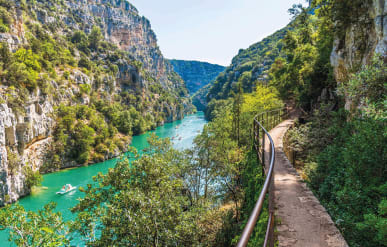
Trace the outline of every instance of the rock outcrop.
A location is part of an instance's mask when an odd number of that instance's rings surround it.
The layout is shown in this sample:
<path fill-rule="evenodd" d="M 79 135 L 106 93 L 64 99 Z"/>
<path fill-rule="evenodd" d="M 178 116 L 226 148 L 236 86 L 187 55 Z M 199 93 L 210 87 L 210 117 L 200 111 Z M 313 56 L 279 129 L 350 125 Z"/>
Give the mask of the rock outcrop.
<path fill-rule="evenodd" d="M 53 136 L 57 120 L 54 109 L 61 104 L 72 105 L 90 105 L 93 97 L 83 91 L 92 88 L 96 99 L 103 98 L 112 102 L 123 95 L 133 101 L 120 103 L 136 109 L 145 119 L 153 117 L 151 121 L 160 124 L 180 119 L 193 108 L 183 81 L 174 71 L 171 65 L 163 56 L 157 44 L 157 39 L 148 20 L 140 15 L 135 7 L 125 0 L 68 0 L 57 2 L 39 0 L 35 2 L 12 0 L 4 4 L 12 20 L 5 31 L 0 31 L 0 44 L 6 43 L 11 53 L 29 45 L 30 26 L 39 26 L 51 36 L 60 36 L 62 40 L 67 40 L 77 30 L 89 35 L 94 27 L 99 28 L 106 43 L 115 45 L 121 53 L 121 58 L 112 59 L 113 54 L 101 51 L 81 54 L 81 51 L 75 48 L 71 51 L 76 61 L 86 57 L 86 61 L 92 61 L 101 65 L 100 71 L 109 70 L 109 66 L 118 68 L 115 72 L 91 74 L 88 70 L 73 65 L 68 67 L 55 68 L 56 77 L 45 79 L 46 91 L 39 87 L 34 90 L 21 89 L 10 82 L 0 84 L 0 206 L 8 202 L 13 202 L 30 192 L 26 185 L 26 178 L 23 172 L 23 167 L 29 166 L 33 171 L 37 171 L 45 164 L 47 153 L 52 150 Z M 80 165 L 73 160 L 67 160 L 60 168 Z M 118 148 L 105 154 L 104 159 L 119 155 Z M 41 73 L 38 78 L 47 78 Z M 18 99 L 17 104 L 13 103 L 12 99 Z M 23 91 L 23 101 L 19 100 Z"/>
<path fill-rule="evenodd" d="M 340 83 L 344 82 L 348 79 L 350 74 L 369 64 L 375 53 L 383 56 L 387 56 L 387 1 L 383 0 L 370 0 L 367 6 L 363 9 L 367 10 L 360 14 L 359 18 L 352 22 L 347 24 L 342 37 L 337 37 L 334 43 L 334 47 L 331 56 L 331 63 L 334 68 L 335 79 Z M 353 107 L 351 102 L 347 99 L 346 104 L 346 109 L 348 110 Z"/>
<path fill-rule="evenodd" d="M 83 30 L 87 33 L 91 32 L 92 27 L 98 25 L 101 29 L 106 40 L 116 45 L 121 49 L 127 51 L 144 64 L 144 69 L 149 72 L 160 83 L 165 87 L 183 86 L 180 84 L 176 85 L 176 81 L 169 80 L 168 75 L 173 72 L 173 68 L 164 58 L 157 44 L 157 39 L 156 35 L 152 29 L 149 21 L 144 17 L 140 16 L 137 10 L 133 5 L 126 1 L 108 0 L 83 0 L 79 1 L 65 1 L 70 10 L 71 15 L 65 15 L 60 18 L 72 29 L 79 30 Z M 73 20 L 80 18 L 82 25 Z M 43 22 L 47 22 L 46 18 L 42 18 Z"/>

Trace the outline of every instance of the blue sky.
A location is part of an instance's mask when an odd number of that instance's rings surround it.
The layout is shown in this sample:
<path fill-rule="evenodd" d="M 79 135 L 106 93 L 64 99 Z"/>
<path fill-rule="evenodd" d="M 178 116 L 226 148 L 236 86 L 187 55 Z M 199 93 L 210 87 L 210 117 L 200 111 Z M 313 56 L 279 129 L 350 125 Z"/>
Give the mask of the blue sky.
<path fill-rule="evenodd" d="M 163 54 L 166 58 L 170 58 L 205 61 L 225 65 L 229 65 L 232 59 L 238 52 L 239 48 L 246 48 L 286 25 L 289 21 L 290 17 L 287 11 L 294 3 L 302 2 L 302 0 L 128 0 L 136 6 L 140 13 L 149 19 L 153 29 L 157 35 L 159 45 Z"/>

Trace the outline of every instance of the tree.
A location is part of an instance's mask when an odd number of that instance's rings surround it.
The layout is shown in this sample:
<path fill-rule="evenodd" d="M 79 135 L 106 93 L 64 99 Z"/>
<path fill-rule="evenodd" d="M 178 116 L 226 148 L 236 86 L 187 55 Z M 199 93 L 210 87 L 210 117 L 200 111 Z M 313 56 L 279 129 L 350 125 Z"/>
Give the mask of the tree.
<path fill-rule="evenodd" d="M 43 180 L 43 178 L 39 171 L 33 171 L 31 167 L 27 165 L 23 167 L 23 174 L 24 174 L 26 178 L 25 182 L 28 188 L 30 189 L 34 186 L 40 185 Z"/>
<path fill-rule="evenodd" d="M 119 131 L 125 134 L 131 134 L 132 128 L 132 120 L 130 114 L 130 113 L 127 109 L 119 114 L 117 123 L 115 123 L 116 126 Z"/>
<path fill-rule="evenodd" d="M 232 113 L 233 111 L 233 132 L 238 144 L 239 147 L 240 145 L 240 123 L 241 113 L 241 109 L 243 102 L 243 91 L 241 82 L 240 81 L 237 85 L 237 93 L 234 93 L 233 91 L 234 96 L 233 105 Z"/>
<path fill-rule="evenodd" d="M 9 49 L 8 43 L 4 42 L 1 42 L 0 45 L 0 59 L 3 70 L 4 69 L 8 67 L 11 61 L 12 57 L 11 53 Z"/>
<path fill-rule="evenodd" d="M 65 246 L 69 246 L 69 241 L 66 237 L 69 233 L 69 224 L 64 222 L 60 212 L 54 212 L 56 205 L 55 203 L 48 203 L 43 209 L 36 212 L 30 211 L 26 211 L 20 204 L 8 205 L 1 209 L 0 210 L 0 230 L 10 230 L 9 241 L 13 242 L 18 246 L 43 247 Z"/>
<path fill-rule="evenodd" d="M 185 183 L 181 176 L 182 168 L 186 162 L 182 153 L 172 149 L 168 140 L 161 140 L 153 136 L 148 139 L 150 146 L 140 158 L 136 150 L 132 150 L 132 157 L 138 159 L 131 162 L 126 158 L 117 163 L 116 167 L 112 169 L 105 175 L 100 174 L 94 178 L 96 185 L 88 185 L 86 189 L 81 189 L 86 195 L 72 211 L 78 213 L 75 226 L 89 245 L 98 246 L 114 245 L 119 246 L 194 246 L 198 244 L 198 234 L 199 230 L 196 223 L 202 210 L 197 206 L 191 204 L 185 188 Z"/>
<path fill-rule="evenodd" d="M 89 44 L 90 49 L 97 50 L 101 41 L 102 41 L 104 37 L 103 36 L 100 29 L 96 26 L 94 26 L 88 38 Z"/>

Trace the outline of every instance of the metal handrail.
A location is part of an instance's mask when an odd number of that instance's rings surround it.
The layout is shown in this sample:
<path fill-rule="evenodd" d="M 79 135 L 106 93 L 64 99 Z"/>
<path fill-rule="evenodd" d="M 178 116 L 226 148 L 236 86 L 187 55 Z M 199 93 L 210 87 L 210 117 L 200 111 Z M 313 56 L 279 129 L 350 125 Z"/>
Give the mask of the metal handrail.
<path fill-rule="evenodd" d="M 282 119 L 285 112 L 283 108 L 261 113 L 254 118 L 253 127 L 253 146 L 257 152 L 257 156 L 262 166 L 262 176 L 266 174 L 266 178 L 262 188 L 261 192 L 253 210 L 245 227 L 238 243 L 236 247 L 243 247 L 247 246 L 248 242 L 261 213 L 266 195 L 269 192 L 269 218 L 264 243 L 264 247 L 274 245 L 273 233 L 274 223 L 274 208 L 272 204 L 273 198 L 272 183 L 273 185 L 273 174 L 275 162 L 275 147 L 272 138 L 264 126 L 265 116 L 266 114 L 266 123 L 270 129 L 276 126 Z M 269 170 L 265 173 L 265 141 L 267 135 L 270 143 L 270 156 Z M 262 130 L 262 145 L 260 142 L 260 133 Z M 269 118 L 269 114 L 271 114 L 270 119 Z"/>

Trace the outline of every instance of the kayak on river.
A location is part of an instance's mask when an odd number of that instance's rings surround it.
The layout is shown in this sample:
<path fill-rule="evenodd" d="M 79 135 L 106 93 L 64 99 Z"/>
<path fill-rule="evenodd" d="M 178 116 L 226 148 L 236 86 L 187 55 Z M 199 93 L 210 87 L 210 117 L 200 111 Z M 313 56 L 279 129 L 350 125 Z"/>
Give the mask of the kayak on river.
<path fill-rule="evenodd" d="M 56 192 L 56 194 L 63 194 L 67 193 L 76 189 L 76 187 L 74 187 L 70 184 L 65 184 L 67 185 L 64 185 L 60 191 Z"/>

